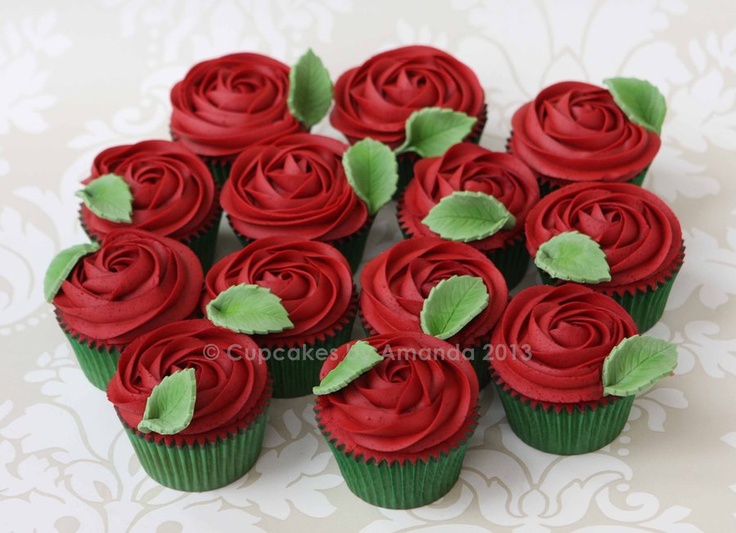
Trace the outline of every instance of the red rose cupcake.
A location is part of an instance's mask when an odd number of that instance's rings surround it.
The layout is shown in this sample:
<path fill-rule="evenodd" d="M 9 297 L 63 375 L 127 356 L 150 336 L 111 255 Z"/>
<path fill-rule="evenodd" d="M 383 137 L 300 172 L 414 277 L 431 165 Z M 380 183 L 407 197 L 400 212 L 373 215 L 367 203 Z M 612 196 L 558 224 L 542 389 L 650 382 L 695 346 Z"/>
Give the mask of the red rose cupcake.
<path fill-rule="evenodd" d="M 160 327 L 144 335 L 126 347 L 120 358 L 118 371 L 109 384 L 107 395 L 114 406 L 144 470 L 155 480 L 165 486 L 184 491 L 205 491 L 224 486 L 242 477 L 256 462 L 261 449 L 271 394 L 271 387 L 266 364 L 257 345 L 248 336 L 215 326 L 208 321 L 199 319 L 174 322 Z"/>
<path fill-rule="evenodd" d="M 558 235 L 577 232 L 588 237 L 600 246 L 610 273 L 607 278 L 593 280 L 569 276 L 563 278 L 588 285 L 592 289 L 610 296 L 620 303 L 633 317 L 642 333 L 652 327 L 661 316 L 676 276 L 684 259 L 684 248 L 680 224 L 676 216 L 664 202 L 651 192 L 631 184 L 621 183 L 592 183 L 572 185 L 551 193 L 533 208 L 526 221 L 527 249 L 539 266 L 540 247 L 544 257 L 555 261 L 564 254 L 564 250 L 551 251 L 543 245 Z M 543 282 L 558 283 L 563 274 L 557 273 L 557 280 L 540 268 Z M 591 271 L 592 264 L 582 265 L 583 273 Z"/>
<path fill-rule="evenodd" d="M 423 332 L 420 316 L 424 303 L 431 291 L 437 284 L 454 276 L 472 276 L 482 279 L 488 293 L 488 305 L 458 332 L 446 340 L 459 348 L 470 360 L 477 373 L 480 386 L 485 386 L 489 380 L 486 359 L 488 336 L 503 312 L 508 301 L 508 290 L 502 275 L 487 257 L 467 244 L 426 237 L 416 237 L 396 244 L 367 263 L 361 272 L 360 317 L 367 335 L 387 334 L 398 331 Z"/>
<path fill-rule="evenodd" d="M 171 92 L 172 113 L 170 125 L 172 136 L 206 161 L 216 182 L 221 185 L 227 179 L 230 165 L 240 151 L 249 146 L 259 143 L 269 143 L 286 134 L 306 130 L 290 112 L 287 101 L 289 92 L 289 66 L 269 57 L 254 53 L 237 53 L 198 63 L 188 71 L 183 80 L 175 84 Z"/>
<path fill-rule="evenodd" d="M 461 143 L 451 147 L 442 157 L 422 159 L 415 165 L 414 176 L 399 202 L 397 216 L 401 230 L 406 237 L 423 236 L 440 236 L 422 222 L 441 199 L 460 191 L 480 192 L 491 196 L 503 204 L 515 219 L 515 224 L 511 229 L 501 230 L 487 237 L 465 242 L 489 257 L 503 274 L 510 289 L 516 286 L 525 274 L 529 258 L 524 245 L 524 223 L 529 210 L 539 201 L 539 190 L 533 173 L 518 159 L 508 154 L 491 151 L 470 143 Z"/>
<path fill-rule="evenodd" d="M 351 144 L 368 137 L 384 143 L 395 149 L 405 141 L 405 124 L 411 114 L 424 108 L 437 107 L 462 112 L 477 120 L 467 140 L 478 143 L 486 120 L 485 93 L 475 73 L 468 67 L 446 52 L 427 46 L 406 46 L 375 55 L 361 65 L 343 73 L 335 83 L 335 104 L 330 114 L 330 121 L 333 127 L 343 133 Z M 399 192 L 403 189 L 413 175 L 413 166 L 419 157 L 413 153 L 405 153 L 398 156 L 400 176 Z"/>
<path fill-rule="evenodd" d="M 82 182 L 86 185 L 98 182 L 98 178 L 111 174 L 119 176 L 127 185 L 132 196 L 132 209 L 129 222 L 113 221 L 98 215 L 83 204 L 80 209 L 81 224 L 87 234 L 95 241 L 101 242 L 108 233 L 116 229 L 129 228 L 144 230 L 177 240 L 187 245 L 197 254 L 206 269 L 211 265 L 214 254 L 221 210 L 217 201 L 215 185 L 205 164 L 193 153 L 181 144 L 160 140 L 149 140 L 130 145 L 120 145 L 102 151 L 94 160 L 89 177 Z"/>
<path fill-rule="evenodd" d="M 238 285 L 256 285 L 267 289 L 280 300 L 293 326 L 280 332 L 253 335 L 254 340 L 262 347 L 274 380 L 274 397 L 292 397 L 310 394 L 313 386 L 319 382 L 319 372 L 323 362 L 332 349 L 349 340 L 357 308 L 357 301 L 350 268 L 345 259 L 335 248 L 323 243 L 286 237 L 270 237 L 255 241 L 240 251 L 229 255 L 217 262 L 207 274 L 201 306 L 203 310 L 225 290 Z"/>
<path fill-rule="evenodd" d="M 348 146 L 328 137 L 310 134 L 295 134 L 282 137 L 269 144 L 253 146 L 245 149 L 233 164 L 230 178 L 223 189 L 220 201 L 235 232 L 244 244 L 265 237 L 283 236 L 329 243 L 339 249 L 346 257 L 354 271 L 359 265 L 372 220 L 365 204 L 356 194 L 348 182 L 342 162 L 342 157 Z"/>
<path fill-rule="evenodd" d="M 429 504 L 448 493 L 459 477 L 468 439 L 472 436 L 477 420 L 478 385 L 474 372 L 469 363 L 454 346 L 437 338 L 419 333 L 398 332 L 369 338 L 360 342 L 383 359 L 339 390 L 317 397 L 315 407 L 317 422 L 331 449 L 350 490 L 362 499 L 377 506 L 391 508 L 411 508 Z M 324 364 L 321 374 L 323 379 L 344 360 L 357 342 L 353 341 L 340 347 Z"/>
<path fill-rule="evenodd" d="M 90 246 L 82 254 L 68 255 L 77 246 L 62 252 L 52 264 L 47 275 L 47 295 L 54 305 L 57 318 L 70 343 L 87 378 L 98 388 L 105 390 L 111 377 L 115 373 L 120 352 L 129 344 L 144 334 L 162 325 L 187 318 L 198 312 L 198 304 L 203 281 L 202 268 L 194 252 L 179 242 L 144 231 L 130 230 L 111 230 L 100 246 Z M 56 273 L 60 273 L 57 280 L 58 290 L 55 294 L 48 287 Z"/>
<path fill-rule="evenodd" d="M 527 444 L 548 453 L 571 454 L 585 453 L 603 447 L 619 435 L 628 417 L 634 396 L 610 396 L 603 393 L 602 370 L 605 359 L 621 341 L 637 334 L 636 325 L 623 308 L 610 298 L 580 285 L 567 284 L 558 287 L 536 286 L 522 290 L 510 302 L 491 338 L 491 371 L 511 428 Z"/>
<path fill-rule="evenodd" d="M 582 182 L 631 182 L 641 185 L 648 168 L 660 148 L 661 140 L 658 134 L 632 121 L 607 89 L 586 83 L 567 81 L 554 84 L 541 91 L 533 101 L 523 105 L 512 117 L 512 134 L 508 149 L 523 161 L 537 174 L 543 194 L 565 185 Z"/>

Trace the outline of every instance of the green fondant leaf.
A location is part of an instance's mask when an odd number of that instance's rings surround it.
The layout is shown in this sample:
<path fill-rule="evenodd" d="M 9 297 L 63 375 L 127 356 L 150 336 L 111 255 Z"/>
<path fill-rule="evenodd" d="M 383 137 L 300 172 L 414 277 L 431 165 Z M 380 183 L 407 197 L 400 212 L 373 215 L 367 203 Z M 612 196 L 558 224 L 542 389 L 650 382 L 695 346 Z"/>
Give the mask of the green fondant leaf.
<path fill-rule="evenodd" d="M 611 280 L 610 269 L 605 256 L 599 244 L 587 235 L 574 231 L 560 233 L 541 245 L 538 250 L 534 261 L 536 266 L 554 278 L 582 283 L 598 283 Z"/>
<path fill-rule="evenodd" d="M 237 332 L 249 334 L 264 334 L 282 331 L 293 327 L 286 310 L 281 303 L 281 299 L 275 295 L 267 288 L 256 285 L 240 284 L 227 288 L 206 306 L 207 317 L 215 324 Z"/>
<path fill-rule="evenodd" d="M 667 109 L 665 99 L 658 89 L 648 81 L 632 78 L 612 78 L 604 80 L 616 103 L 632 121 L 660 135 Z"/>
<path fill-rule="evenodd" d="M 447 109 L 432 107 L 419 110 L 412 113 L 407 120 L 405 128 L 406 134 L 404 143 L 396 149 L 396 153 L 400 153 L 413 151 L 422 157 L 436 157 L 440 156 L 453 145 L 462 141 L 471 131 L 477 119 L 469 116 L 464 113 Z"/>
<path fill-rule="evenodd" d="M 660 339 L 647 336 L 635 335 L 620 342 L 604 360 L 602 375 L 604 394 L 619 396 L 631 396 L 648 389 L 656 382 L 673 372 L 677 364 L 677 351 L 675 345 Z"/>
<path fill-rule="evenodd" d="M 99 243 L 91 243 L 75 245 L 61 251 L 51 262 L 46 272 L 44 280 L 44 295 L 47 302 L 51 302 L 64 281 L 76 265 L 80 258 L 99 249 Z"/>
<path fill-rule="evenodd" d="M 105 174 L 92 181 L 84 188 L 75 193 L 94 214 L 104 219 L 115 222 L 132 222 L 133 197 L 129 186 L 120 175 L 112 174 Z"/>
<path fill-rule="evenodd" d="M 143 433 L 155 432 L 164 435 L 172 435 L 178 433 L 187 427 L 192 420 L 196 398 L 196 384 L 194 368 L 187 368 L 167 376 L 157 385 L 153 389 L 147 401 L 143 417 L 137 428 Z"/>
<path fill-rule="evenodd" d="M 318 56 L 309 48 L 306 53 L 300 57 L 296 64 L 291 68 L 289 76 L 290 81 L 287 102 L 291 114 L 298 120 L 309 128 L 320 121 L 328 111 L 333 97 L 333 87 L 329 73 Z"/>
<path fill-rule="evenodd" d="M 486 285 L 480 277 L 464 275 L 462 276 L 455 276 L 439 282 L 430 292 L 423 305 L 420 315 L 420 321 L 423 332 L 441 339 L 447 339 L 457 333 L 484 309 L 489 305 L 489 295 Z"/>
<path fill-rule="evenodd" d="M 369 137 L 356 143 L 345 152 L 342 160 L 347 179 L 357 196 L 365 202 L 371 214 L 375 214 L 384 205 L 390 201 L 397 188 L 398 178 L 398 168 L 395 156 L 388 146 Z"/>
<path fill-rule="evenodd" d="M 324 395 L 334 392 L 343 388 L 358 377 L 383 360 L 381 356 L 374 347 L 367 342 L 361 340 L 352 345 L 344 359 L 323 378 L 318 386 L 313 387 L 313 393 L 316 395 Z"/>
<path fill-rule="evenodd" d="M 510 229 L 514 227 L 516 220 L 503 204 L 492 196 L 481 192 L 463 191 L 458 191 L 442 198 L 438 204 L 434 206 L 422 221 L 428 227 L 443 238 L 455 241 L 468 242 L 483 239 L 494 234 L 502 229 Z"/>

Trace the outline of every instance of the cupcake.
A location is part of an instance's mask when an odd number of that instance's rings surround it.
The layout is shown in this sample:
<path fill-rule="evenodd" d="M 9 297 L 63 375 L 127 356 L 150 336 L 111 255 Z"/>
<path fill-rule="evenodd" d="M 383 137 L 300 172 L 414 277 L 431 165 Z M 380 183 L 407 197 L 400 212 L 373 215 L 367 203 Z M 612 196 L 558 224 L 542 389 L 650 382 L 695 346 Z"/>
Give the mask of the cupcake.
<path fill-rule="evenodd" d="M 276 60 L 256 53 L 236 53 L 198 63 L 188 71 L 184 79 L 175 84 L 171 92 L 172 112 L 170 126 L 172 137 L 203 158 L 208 165 L 216 182 L 221 185 L 227 178 L 231 162 L 245 148 L 258 143 L 270 143 L 287 134 L 307 130 L 291 113 L 288 104 L 290 67 Z"/>
<path fill-rule="evenodd" d="M 332 349 L 349 340 L 357 308 L 357 301 L 350 268 L 345 259 L 334 247 L 315 241 L 306 241 L 288 237 L 269 237 L 252 242 L 242 250 L 229 255 L 217 262 L 207 274 L 201 308 L 212 317 L 208 304 L 217 304 L 219 297 L 231 288 L 241 286 L 257 286 L 268 290 L 279 299 L 287 315 L 291 325 L 280 331 L 252 335 L 257 344 L 263 349 L 274 380 L 274 397 L 292 397 L 310 394 L 313 386 L 317 384 L 322 363 Z"/>
<path fill-rule="evenodd" d="M 528 215 L 525 228 L 528 250 L 540 269 L 540 274 L 545 283 L 560 283 L 561 279 L 582 283 L 615 299 L 631 314 L 642 333 L 652 327 L 661 317 L 674 281 L 684 259 L 684 248 L 681 229 L 678 219 L 669 207 L 653 193 L 631 184 L 621 183 L 593 183 L 572 185 L 552 193 L 537 204 Z M 600 258 L 604 271 L 600 277 L 592 277 L 594 263 L 591 257 L 575 271 L 555 270 L 565 258 L 565 249 L 555 245 L 554 239 L 567 238 L 573 231 L 582 234 L 602 251 Z M 572 253 L 581 259 L 583 253 L 576 249 Z"/>
<path fill-rule="evenodd" d="M 207 320 L 197 319 L 169 323 L 141 336 L 124 349 L 119 360 L 119 370 L 108 385 L 107 396 L 115 408 L 143 468 L 154 480 L 168 487 L 185 491 L 205 491 L 224 486 L 242 477 L 255 463 L 260 453 L 271 395 L 271 388 L 266 364 L 256 343 L 247 336 L 214 325 Z"/>
<path fill-rule="evenodd" d="M 69 341 L 84 373 L 91 383 L 103 391 L 116 370 L 121 351 L 140 336 L 162 325 L 187 318 L 198 312 L 198 306 L 203 280 L 202 268 L 195 254 L 188 248 L 179 242 L 144 231 L 131 229 L 111 231 L 100 245 L 82 245 L 63 251 L 51 264 L 45 281 L 47 298 L 54 306 L 57 319 Z"/>
<path fill-rule="evenodd" d="M 470 276 L 481 279 L 488 295 L 487 306 L 447 341 L 458 348 L 471 362 L 482 388 L 489 382 L 486 356 L 488 338 L 492 329 L 502 314 L 508 302 L 508 290 L 503 277 L 499 271 L 487 257 L 467 244 L 428 237 L 416 237 L 396 244 L 367 263 L 361 273 L 360 318 L 368 336 L 404 331 L 420 333 L 424 331 L 420 315 L 433 288 L 443 281 L 456 276 Z"/>
<path fill-rule="evenodd" d="M 649 129 L 641 125 L 643 121 L 631 113 L 627 114 L 625 101 L 620 98 L 616 99 L 610 90 L 587 83 L 567 81 L 554 84 L 541 91 L 534 100 L 523 105 L 513 116 L 509 151 L 518 157 L 536 173 L 543 194 L 565 185 L 583 182 L 630 182 L 640 185 L 652 161 L 660 149 L 661 141 L 658 131 L 663 118 Z M 652 98 L 664 105 L 664 99 L 652 85 L 636 80 L 610 80 L 612 88 L 617 87 L 616 82 L 633 82 L 644 86 L 641 91 L 656 93 Z"/>
<path fill-rule="evenodd" d="M 406 46 L 381 53 L 372 57 L 362 64 L 343 73 L 336 82 L 334 92 L 335 104 L 330 114 L 330 121 L 333 127 L 342 132 L 351 144 L 365 138 L 372 138 L 397 150 L 406 140 L 406 122 L 413 113 L 426 108 L 439 108 L 459 111 L 476 120 L 466 139 L 478 143 L 486 121 L 486 108 L 484 91 L 475 73 L 468 67 L 446 52 L 427 46 Z M 399 193 L 413 176 L 413 166 L 420 156 L 415 152 L 405 152 L 398 156 L 400 180 Z"/>
<path fill-rule="evenodd" d="M 80 194 L 85 201 L 80 210 L 80 219 L 83 228 L 91 239 L 100 242 L 114 229 L 129 228 L 144 230 L 180 241 L 188 246 L 198 255 L 205 269 L 212 263 L 221 211 L 217 201 L 215 185 L 206 166 L 196 155 L 180 144 L 161 140 L 149 140 L 130 145 L 120 145 L 102 151 L 94 160 L 89 177 L 82 182 L 87 186 Z M 115 186 L 128 190 L 133 199 L 127 221 L 106 212 L 104 206 L 99 206 L 100 187 L 107 190 Z M 125 185 L 108 183 L 115 180 L 110 174 L 123 181 Z"/>
<path fill-rule="evenodd" d="M 620 342 L 637 334 L 636 324 L 622 307 L 610 298 L 580 285 L 567 284 L 558 287 L 536 286 L 522 290 L 510 302 L 491 338 L 491 364 L 492 376 L 512 429 L 522 441 L 542 451 L 561 454 L 581 454 L 601 448 L 619 436 L 627 419 L 635 396 L 603 395 L 602 370 L 605 359 Z"/>
<path fill-rule="evenodd" d="M 347 145 L 327 137 L 310 134 L 292 134 L 278 139 L 269 144 L 256 145 L 246 148 L 234 162 L 229 179 L 223 188 L 220 202 L 235 233 L 244 244 L 261 238 L 279 236 L 324 242 L 333 245 L 343 253 L 354 270 L 358 268 L 373 219 L 364 203 L 357 195 L 347 180 L 342 161 Z"/>
<path fill-rule="evenodd" d="M 349 489 L 360 498 L 379 507 L 405 509 L 429 504 L 449 492 L 459 477 L 467 442 L 474 430 L 477 420 L 478 385 L 472 367 L 455 347 L 437 338 L 419 333 L 396 332 L 342 345 L 324 364 L 320 377 L 326 378 L 361 345 L 379 359 L 370 363 L 375 365 L 338 390 L 317 396 L 315 406 L 317 422 L 331 449 Z"/>
<path fill-rule="evenodd" d="M 399 202 L 397 216 L 401 230 L 406 237 L 423 236 L 440 236 L 427 225 L 425 218 L 442 199 L 461 191 L 470 191 L 491 196 L 502 204 L 515 220 L 513 227 L 499 230 L 489 236 L 465 241 L 471 246 L 487 255 L 503 274 L 510 289 L 516 286 L 525 274 L 529 258 L 524 245 L 524 223 L 529 210 L 539 201 L 539 191 L 534 174 L 520 161 L 511 155 L 491 151 L 470 143 L 461 143 L 451 147 L 442 157 L 422 159 L 415 165 L 414 178 L 409 184 Z"/>

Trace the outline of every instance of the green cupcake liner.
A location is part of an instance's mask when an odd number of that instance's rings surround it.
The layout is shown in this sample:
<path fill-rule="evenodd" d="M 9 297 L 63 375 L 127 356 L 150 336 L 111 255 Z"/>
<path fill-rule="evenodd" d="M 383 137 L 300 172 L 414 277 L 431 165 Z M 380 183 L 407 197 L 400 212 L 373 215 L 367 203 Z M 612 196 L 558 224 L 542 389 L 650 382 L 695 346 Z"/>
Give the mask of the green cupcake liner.
<path fill-rule="evenodd" d="M 105 392 L 109 382 L 117 370 L 117 366 L 120 355 L 120 351 L 116 348 L 107 349 L 102 347 L 96 348 L 83 342 L 67 331 L 63 330 L 75 354 L 81 368 L 84 374 L 93 386 Z"/>
<path fill-rule="evenodd" d="M 613 441 L 621 432 L 627 421 L 635 396 L 615 398 L 608 404 L 600 403 L 595 409 L 589 406 L 575 405 L 571 411 L 564 408 L 557 412 L 553 407 L 546 408 L 539 404 L 535 405 L 528 399 L 514 395 L 494 380 L 495 387 L 504 408 L 510 427 L 519 438 L 529 445 L 544 452 L 565 455 L 573 455 L 591 452 L 599 449 Z"/>
<path fill-rule="evenodd" d="M 223 162 L 216 159 L 205 159 L 205 162 L 209 169 L 213 179 L 218 189 L 220 189 L 228 179 L 232 165 L 230 162 Z"/>
<path fill-rule="evenodd" d="M 526 248 L 524 239 L 518 239 L 508 244 L 503 248 L 484 253 L 494 264 L 502 274 L 510 290 L 517 286 L 525 276 L 530 257 Z"/>
<path fill-rule="evenodd" d="M 245 475 L 253 466 L 259 457 L 263 441 L 267 417 L 267 410 L 246 427 L 225 439 L 219 438 L 215 442 L 208 441 L 203 444 L 195 443 L 191 445 L 168 445 L 163 442 L 156 442 L 124 423 L 125 430 L 142 466 L 149 476 L 162 485 L 181 491 L 196 492 L 212 490 L 229 484 Z"/>
<path fill-rule="evenodd" d="M 338 331 L 322 340 L 318 340 L 312 343 L 293 346 L 275 346 L 263 347 L 262 351 L 273 379 L 273 389 L 272 398 L 287 398 L 298 397 L 312 394 L 312 388 L 320 383 L 319 375 L 324 362 L 334 349 L 347 342 L 350 338 L 356 310 L 351 309 L 352 316 Z"/>
<path fill-rule="evenodd" d="M 571 184 L 576 182 L 567 182 L 558 179 L 545 177 L 540 177 L 538 180 L 540 191 L 540 197 L 543 197 L 567 184 Z M 648 171 L 648 166 L 643 171 L 627 182 L 641 187 Z"/>
<path fill-rule="evenodd" d="M 413 152 L 406 152 L 396 156 L 398 167 L 398 173 L 399 177 L 396 191 L 392 197 L 392 199 L 397 200 L 403 193 L 414 175 L 414 165 L 421 157 L 417 154 Z"/>
<path fill-rule="evenodd" d="M 640 333 L 644 333 L 656 324 L 663 314 L 670 293 L 680 267 L 672 273 L 670 278 L 661 283 L 657 283 L 656 289 L 636 290 L 633 294 L 629 292 L 598 291 L 608 295 L 622 306 L 634 320 Z M 538 268 L 541 281 L 546 285 L 558 285 L 562 282 Z M 592 289 L 597 290 L 595 285 L 584 284 Z"/>
<path fill-rule="evenodd" d="M 440 454 L 439 458 L 430 457 L 427 461 L 418 460 L 414 463 L 407 461 L 403 463 L 382 461 L 378 463 L 372 459 L 366 461 L 343 451 L 342 447 L 337 445 L 328 438 L 328 443 L 336 459 L 339 468 L 349 489 L 357 496 L 370 504 L 385 508 L 396 509 L 406 509 L 418 507 L 434 502 L 449 492 L 458 480 L 466 450 L 466 441 L 456 448 L 452 449 L 447 453 Z"/>
<path fill-rule="evenodd" d="M 214 260 L 219 228 L 219 216 L 217 220 L 209 229 L 202 233 L 195 236 L 184 243 L 187 246 L 197 255 L 203 268 L 205 274 L 213 264 Z"/>

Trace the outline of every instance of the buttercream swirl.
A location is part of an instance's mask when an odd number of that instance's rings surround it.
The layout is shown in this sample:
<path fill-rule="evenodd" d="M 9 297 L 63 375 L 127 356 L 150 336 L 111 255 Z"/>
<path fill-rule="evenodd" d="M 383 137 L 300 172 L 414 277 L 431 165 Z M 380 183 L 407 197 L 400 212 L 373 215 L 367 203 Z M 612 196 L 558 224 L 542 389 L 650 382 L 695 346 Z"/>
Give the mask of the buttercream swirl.
<path fill-rule="evenodd" d="M 565 182 L 590 181 L 619 182 L 631 180 L 649 165 L 659 150 L 661 141 L 658 135 L 631 121 L 616 103 L 608 90 L 586 83 L 567 81 L 554 84 L 541 91 L 533 101 L 522 106 L 512 117 L 513 134 L 510 141 L 510 150 L 541 176 L 560 179 Z"/>
<path fill-rule="evenodd" d="M 447 340 L 451 343 L 469 347 L 485 341 L 488 334 L 505 309 L 508 299 L 508 290 L 503 276 L 486 256 L 466 244 L 429 237 L 417 237 L 399 242 L 367 263 L 361 274 L 361 286 L 360 307 L 363 318 L 369 327 L 379 334 L 401 331 L 422 332 L 419 316 L 425 300 L 433 287 L 441 281 L 456 275 L 469 275 L 481 278 L 486 285 L 489 295 L 489 305 L 459 332 Z"/>
<path fill-rule="evenodd" d="M 100 241 L 113 229 L 130 227 L 149 231 L 179 240 L 190 238 L 207 225 L 214 223 L 215 213 L 220 210 L 216 200 L 214 183 L 206 166 L 195 154 L 180 144 L 162 140 L 149 140 L 130 145 L 122 145 L 109 148 L 98 154 L 92 165 L 91 174 L 83 183 L 88 184 L 100 176 L 110 173 L 118 174 L 130 187 L 133 198 L 132 223 L 113 222 L 99 217 L 82 204 L 81 211 L 82 223 L 93 238 Z"/>
<path fill-rule="evenodd" d="M 632 318 L 619 304 L 609 297 L 577 284 L 566 284 L 557 287 L 547 286 L 535 286 L 522 290 L 511 301 L 492 336 L 491 365 L 501 382 L 530 399 L 553 403 L 573 403 L 599 400 L 603 397 L 602 364 L 613 348 L 625 338 L 638 334 Z"/>
<path fill-rule="evenodd" d="M 143 417 L 147 400 L 153 389 L 167 376 L 190 367 L 195 370 L 196 398 L 192 420 L 186 428 L 174 435 L 151 434 L 157 439 L 169 443 L 187 443 L 214 441 L 247 426 L 249 422 L 263 411 L 270 394 L 267 366 L 258 346 L 250 337 L 214 325 L 207 320 L 198 319 L 174 322 L 153 330 L 132 343 L 122 352 L 116 373 L 108 386 L 108 397 L 117 409 L 119 416 L 131 427 L 136 428 Z M 216 348 L 220 352 L 218 357 L 206 357 L 202 350 L 206 347 L 214 352 Z"/>
<path fill-rule="evenodd" d="M 353 296 L 352 274 L 349 265 L 340 252 L 328 244 L 285 237 L 271 237 L 257 240 L 242 249 L 223 258 L 210 269 L 206 277 L 202 305 L 202 309 L 223 290 L 238 284 L 255 284 L 267 288 L 280 299 L 295 327 L 266 335 L 253 337 L 262 345 L 281 344 L 293 342 L 307 343 L 339 327 L 344 320 Z"/>
<path fill-rule="evenodd" d="M 335 105 L 330 115 L 330 123 L 353 143 L 367 136 L 396 148 L 405 139 L 405 123 L 411 113 L 426 107 L 441 107 L 463 112 L 470 116 L 479 118 L 485 114 L 484 92 L 475 73 L 468 67 L 447 53 L 429 46 L 406 46 L 381 53 L 372 57 L 360 66 L 348 70 L 339 77 L 335 85 Z"/>
<path fill-rule="evenodd" d="M 469 362 L 449 343 L 424 334 L 397 332 L 366 339 L 385 359 L 338 391 L 317 397 L 315 409 L 320 426 L 338 445 L 345 446 L 345 451 L 368 459 L 400 461 L 436 456 L 465 440 L 474 427 L 478 393 L 477 379 Z M 355 340 L 340 347 L 325 361 L 320 374 L 321 379 L 342 360 Z"/>
<path fill-rule="evenodd" d="M 271 142 L 282 135 L 304 130 L 303 126 L 290 114 L 287 103 L 290 67 L 276 60 L 256 53 L 236 53 L 198 63 L 188 71 L 184 79 L 174 85 L 170 95 L 173 108 L 170 125 L 173 136 L 198 155 L 233 159 L 242 149 L 256 143 Z"/>
<path fill-rule="evenodd" d="M 682 233 L 678 219 L 669 207 L 654 194 L 635 185 L 624 183 L 582 183 L 568 186 L 555 191 L 540 201 L 529 214 L 526 224 L 527 249 L 534 257 L 540 245 L 559 233 L 571 231 L 577 231 L 587 235 L 600 244 L 610 268 L 611 281 L 596 284 L 596 288 L 611 288 L 654 287 L 673 271 L 682 256 Z"/>
<path fill-rule="evenodd" d="M 267 145 L 249 147 L 235 160 L 228 180 L 223 189 L 220 201 L 234 229 L 243 236 L 252 239 L 283 235 L 323 241 L 332 241 L 352 235 L 364 225 L 368 218 L 367 208 L 349 185 L 342 164 L 342 155 L 348 146 L 331 138 L 310 134 L 295 134 L 283 137 Z"/>
<path fill-rule="evenodd" d="M 512 229 L 500 231 L 484 239 L 468 242 L 474 248 L 485 251 L 491 251 L 500 249 L 523 235 L 524 222 L 529 211 L 539 200 L 539 189 L 534 175 L 527 166 L 515 157 L 505 153 L 493 152 L 472 143 L 461 143 L 453 146 L 441 157 L 423 159 L 416 163 L 414 169 L 414 178 L 409 184 L 401 200 L 398 210 L 398 218 L 410 235 L 438 236 L 421 222 L 441 199 L 458 191 L 480 192 L 491 195 L 505 206 L 516 219 L 516 224 Z"/>
<path fill-rule="evenodd" d="M 81 258 L 62 284 L 53 301 L 60 323 L 72 333 L 108 346 L 124 346 L 143 334 L 163 324 L 187 318 L 196 311 L 203 281 L 202 267 L 195 253 L 179 242 L 144 231 L 132 229 L 110 231 L 98 251 Z"/>

